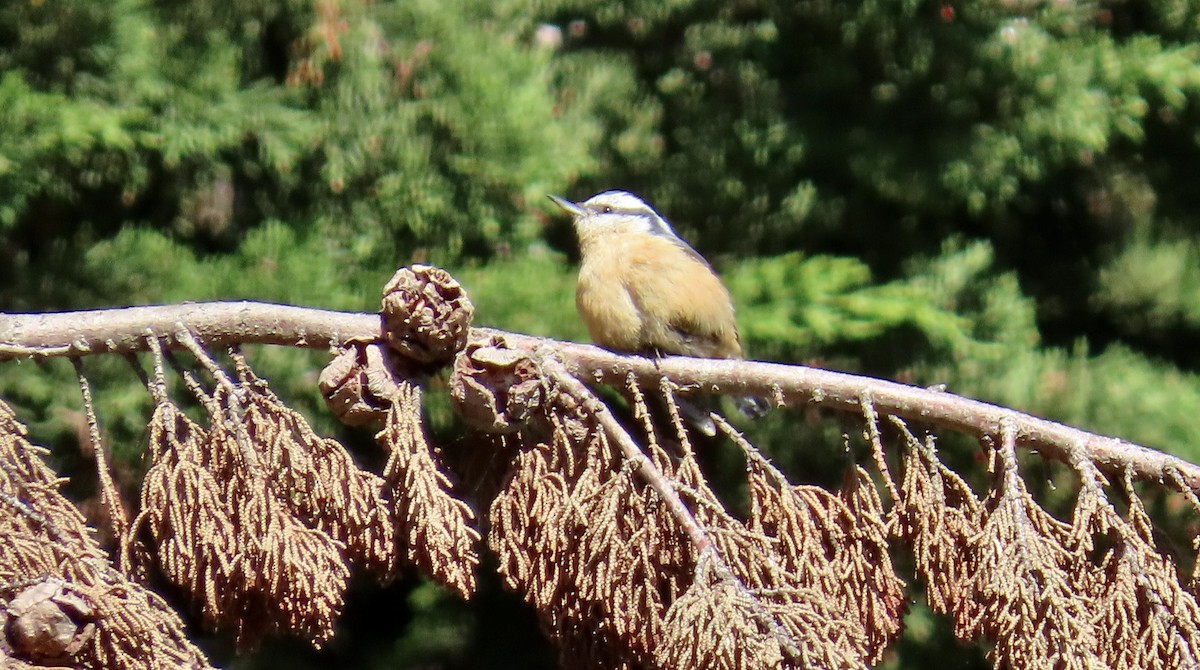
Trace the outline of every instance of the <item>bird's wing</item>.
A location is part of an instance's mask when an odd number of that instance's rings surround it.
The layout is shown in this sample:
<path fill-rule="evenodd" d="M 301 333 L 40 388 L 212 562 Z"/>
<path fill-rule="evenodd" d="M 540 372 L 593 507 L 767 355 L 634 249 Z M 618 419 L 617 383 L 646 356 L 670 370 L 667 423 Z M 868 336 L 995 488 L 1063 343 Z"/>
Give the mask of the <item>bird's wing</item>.
<path fill-rule="evenodd" d="M 700 263 L 711 272 L 716 273 L 708 261 L 683 239 L 676 234 L 669 228 L 660 228 L 656 227 L 651 229 L 650 234 L 659 237 L 669 240 L 676 246 L 685 252 L 694 260 Z"/>
<path fill-rule="evenodd" d="M 731 358 L 740 357 L 740 350 L 730 297 L 710 265 L 687 244 L 675 237 L 654 235 L 646 244 L 631 246 L 627 261 L 626 286 L 642 317 L 644 345 L 661 353 L 668 354 Z"/>

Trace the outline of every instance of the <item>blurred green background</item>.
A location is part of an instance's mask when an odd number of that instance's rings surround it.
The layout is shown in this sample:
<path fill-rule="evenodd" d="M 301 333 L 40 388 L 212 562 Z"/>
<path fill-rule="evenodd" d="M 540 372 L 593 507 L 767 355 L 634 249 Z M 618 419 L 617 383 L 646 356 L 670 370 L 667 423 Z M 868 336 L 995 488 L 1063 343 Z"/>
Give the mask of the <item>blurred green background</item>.
<path fill-rule="evenodd" d="M 478 308 L 477 324 L 584 340 L 573 306 L 574 237 L 545 194 L 581 199 L 611 187 L 634 191 L 655 205 L 721 272 L 736 298 L 744 341 L 753 358 L 809 364 L 929 384 L 1200 460 L 1193 436 L 1200 411 L 1200 213 L 1200 96 L 1200 2 L 1172 0 L 1073 2 L 830 2 L 826 0 L 435 1 L 169 0 L 14 0 L 0 3 L 0 311 L 35 311 L 210 299 L 250 298 L 337 309 L 375 311 L 381 286 L 397 266 L 419 261 L 443 265 L 466 284 Z M 340 637 L 320 654 L 285 639 L 236 662 L 238 668 L 327 666 L 453 668 L 550 667 L 555 656 L 537 634 L 534 616 L 492 579 L 469 605 L 415 579 L 353 590 Z M 68 363 L 0 365 L 0 391 L 67 473 L 83 466 L 76 446 L 79 406 Z M 846 427 L 781 412 L 751 431 L 801 481 L 829 481 Z M 87 361 L 112 449 L 136 470 L 150 401 L 123 361 Z M 955 643 L 942 622 L 921 605 L 917 583 L 908 628 L 888 667 L 979 667 L 984 651 Z M 322 355 L 262 349 L 250 356 L 278 391 L 326 431 L 363 443 L 370 435 L 344 433 L 328 419 L 313 388 Z M 431 394 L 430 416 L 445 440 L 456 440 L 446 403 Z M 215 662 L 231 663 L 227 639 L 208 639 Z"/>

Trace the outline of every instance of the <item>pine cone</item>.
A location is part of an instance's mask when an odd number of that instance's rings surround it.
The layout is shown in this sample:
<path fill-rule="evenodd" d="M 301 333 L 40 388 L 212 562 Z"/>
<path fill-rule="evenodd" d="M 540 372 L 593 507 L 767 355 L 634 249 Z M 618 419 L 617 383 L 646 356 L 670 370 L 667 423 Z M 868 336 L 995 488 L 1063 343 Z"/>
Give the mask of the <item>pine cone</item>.
<path fill-rule="evenodd" d="M 525 354 L 508 348 L 501 337 L 492 337 L 485 340 L 473 342 L 458 356 L 450 382 L 452 401 L 456 410 L 471 425 L 486 432 L 497 433 L 513 432 L 542 406 L 546 399 L 546 391 L 538 366 Z"/>
<path fill-rule="evenodd" d="M 318 384 L 329 408 L 340 421 L 348 425 L 362 425 L 383 420 L 396 394 L 398 385 L 403 378 L 396 375 L 389 364 L 398 362 L 380 345 L 355 343 L 339 353 L 321 372 Z"/>
<path fill-rule="evenodd" d="M 382 305 L 384 332 L 388 347 L 403 356 L 422 363 L 443 364 L 449 362 L 466 344 L 474 309 L 472 304 L 459 283 L 445 270 L 427 265 L 414 265 L 397 271 L 385 287 Z"/>

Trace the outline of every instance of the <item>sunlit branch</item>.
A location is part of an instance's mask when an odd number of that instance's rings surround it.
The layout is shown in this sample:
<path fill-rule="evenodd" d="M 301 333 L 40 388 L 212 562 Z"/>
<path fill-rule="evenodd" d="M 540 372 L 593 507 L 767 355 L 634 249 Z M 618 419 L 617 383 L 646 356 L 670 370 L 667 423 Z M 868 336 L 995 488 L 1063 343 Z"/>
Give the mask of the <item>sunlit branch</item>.
<path fill-rule="evenodd" d="M 1139 478 L 1161 482 L 1180 482 L 1200 491 L 1200 467 L 1178 458 L 1116 438 L 1101 436 L 1005 408 L 941 391 L 815 368 L 770 363 L 673 357 L 658 360 L 616 354 L 596 347 L 477 327 L 471 334 L 476 337 L 500 336 L 517 349 L 551 350 L 573 375 L 585 380 L 624 386 L 630 373 L 642 384 L 658 385 L 665 376 L 677 385 L 720 389 L 723 393 L 779 398 L 792 407 L 809 404 L 845 412 L 862 413 L 862 401 L 867 398 L 880 415 L 896 415 L 980 437 L 998 435 L 1003 422 L 1013 422 L 1018 446 L 1035 449 L 1054 459 L 1071 463 L 1073 450 L 1080 449 L 1103 470 L 1115 474 L 1130 466 Z M 172 348 L 179 345 L 170 338 L 182 322 L 205 347 L 257 343 L 325 349 L 353 341 L 373 341 L 380 336 L 380 317 L 376 314 L 352 313 L 256 302 L 215 302 L 42 314 L 0 314 L 0 360 L 145 351 L 147 330 L 164 337 Z"/>

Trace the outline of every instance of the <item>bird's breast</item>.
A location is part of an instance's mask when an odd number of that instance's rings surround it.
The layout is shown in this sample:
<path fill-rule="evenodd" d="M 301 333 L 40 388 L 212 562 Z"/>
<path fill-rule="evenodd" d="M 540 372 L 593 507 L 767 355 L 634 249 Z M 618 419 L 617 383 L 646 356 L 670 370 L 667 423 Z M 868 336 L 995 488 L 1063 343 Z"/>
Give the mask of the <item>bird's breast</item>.
<path fill-rule="evenodd" d="M 594 239 L 584 246 L 577 290 L 577 307 L 594 342 L 601 346 L 618 351 L 737 358 L 740 352 L 732 304 L 728 293 L 710 267 L 687 249 L 669 238 L 655 235 L 626 235 Z"/>

